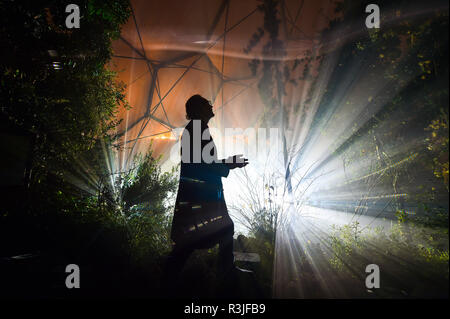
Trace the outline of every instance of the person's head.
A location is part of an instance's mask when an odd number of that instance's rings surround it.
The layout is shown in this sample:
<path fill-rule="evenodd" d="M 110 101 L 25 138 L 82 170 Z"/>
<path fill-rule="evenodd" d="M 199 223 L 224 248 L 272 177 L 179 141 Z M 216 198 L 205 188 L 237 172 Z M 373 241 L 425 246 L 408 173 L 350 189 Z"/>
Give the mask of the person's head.
<path fill-rule="evenodd" d="M 190 120 L 199 119 L 203 121 L 208 122 L 214 115 L 212 108 L 213 108 L 209 101 L 200 95 L 196 94 L 189 98 L 186 103 L 186 118 Z"/>

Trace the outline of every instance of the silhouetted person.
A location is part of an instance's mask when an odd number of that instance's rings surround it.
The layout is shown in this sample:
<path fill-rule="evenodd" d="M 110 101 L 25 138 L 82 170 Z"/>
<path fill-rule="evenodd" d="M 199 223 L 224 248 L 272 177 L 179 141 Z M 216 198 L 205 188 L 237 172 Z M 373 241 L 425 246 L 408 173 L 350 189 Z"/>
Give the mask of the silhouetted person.
<path fill-rule="evenodd" d="M 214 115 L 211 104 L 206 99 L 199 95 L 193 95 L 186 103 L 186 116 L 190 121 L 185 127 L 181 140 L 181 168 L 180 179 L 171 232 L 171 238 L 175 244 L 172 251 L 168 257 L 165 272 L 166 280 L 174 282 L 177 278 L 190 254 L 196 249 L 210 248 L 219 243 L 219 274 L 225 276 L 234 271 L 233 241 L 234 225 L 228 213 L 223 193 L 221 178 L 228 176 L 230 169 L 245 167 L 248 163 L 247 159 L 241 158 L 241 155 L 230 157 L 226 160 L 218 160 L 216 148 L 213 140 L 209 133 L 208 122 Z"/>

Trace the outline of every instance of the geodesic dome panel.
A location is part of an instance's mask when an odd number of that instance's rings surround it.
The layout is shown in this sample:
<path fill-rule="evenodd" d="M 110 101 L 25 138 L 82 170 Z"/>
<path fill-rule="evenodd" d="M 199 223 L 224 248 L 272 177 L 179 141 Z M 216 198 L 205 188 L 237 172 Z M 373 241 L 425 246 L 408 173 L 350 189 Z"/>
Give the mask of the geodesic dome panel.
<path fill-rule="evenodd" d="M 152 140 L 155 155 L 163 154 L 164 158 L 177 139 L 171 132 L 187 123 L 184 106 L 187 99 L 194 94 L 200 94 L 212 102 L 216 116 L 212 119 L 210 125 L 222 130 L 226 127 L 247 127 L 256 126 L 267 108 L 261 98 L 258 86 L 259 73 L 253 71 L 249 64 L 254 59 L 282 59 L 292 64 L 294 60 L 317 45 L 317 34 L 326 26 L 333 9 L 331 1 L 316 2 L 298 1 L 282 1 L 279 14 L 282 19 L 280 36 L 285 42 L 285 52 L 263 57 L 264 45 L 270 38 L 269 32 L 260 32 L 264 27 L 264 12 L 258 8 L 262 1 L 219 0 L 215 1 L 198 0 L 192 1 L 132 1 L 133 15 L 122 29 L 120 38 L 113 44 L 114 58 L 111 64 L 112 69 L 119 71 L 119 77 L 127 86 L 127 96 L 131 109 L 120 111 L 119 117 L 123 120 L 118 132 L 121 137 L 121 165 L 129 165 L 129 159 L 135 154 L 146 150 Z M 300 94 L 291 90 L 283 100 L 289 100 L 289 95 Z M 251 41 L 258 33 L 261 41 Z M 309 14 L 304 14 L 306 7 Z"/>

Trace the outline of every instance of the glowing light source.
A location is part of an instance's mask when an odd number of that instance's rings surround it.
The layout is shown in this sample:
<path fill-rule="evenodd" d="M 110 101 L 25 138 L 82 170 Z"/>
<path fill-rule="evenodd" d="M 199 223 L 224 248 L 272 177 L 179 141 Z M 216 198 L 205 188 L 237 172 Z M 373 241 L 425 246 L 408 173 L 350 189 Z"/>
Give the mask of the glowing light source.
<path fill-rule="evenodd" d="M 55 70 L 59 70 L 62 69 L 62 66 L 60 62 L 56 61 L 51 63 L 53 64 L 52 65 Z"/>
<path fill-rule="evenodd" d="M 160 140 L 177 140 L 173 133 L 170 130 L 169 132 L 159 133 L 154 135 L 150 137 L 151 139 Z"/>

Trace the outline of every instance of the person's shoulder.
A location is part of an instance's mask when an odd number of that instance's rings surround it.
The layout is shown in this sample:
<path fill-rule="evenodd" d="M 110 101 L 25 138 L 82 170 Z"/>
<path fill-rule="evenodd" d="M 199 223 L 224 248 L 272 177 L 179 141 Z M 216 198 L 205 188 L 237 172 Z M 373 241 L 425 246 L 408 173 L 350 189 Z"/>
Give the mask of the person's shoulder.
<path fill-rule="evenodd" d="M 204 137 L 205 131 L 209 132 L 209 128 L 207 124 L 204 122 L 200 120 L 197 120 L 193 119 L 195 120 L 190 120 L 186 125 L 183 131 L 183 134 L 188 134 L 191 136 L 193 136 L 198 129 L 200 128 L 200 132 Z M 207 137 L 211 138 L 210 134 L 207 134 L 206 138 Z M 194 129 L 195 127 L 195 131 Z"/>
<path fill-rule="evenodd" d="M 192 131 L 193 125 L 193 120 L 191 120 L 185 125 L 184 130 L 191 131 Z"/>
<path fill-rule="evenodd" d="M 194 125 L 201 125 L 199 126 L 203 129 L 201 130 L 208 129 L 209 129 L 208 125 L 203 121 L 198 119 L 192 119 L 185 125 L 185 129 L 189 129 L 190 130 L 192 129 Z"/>

